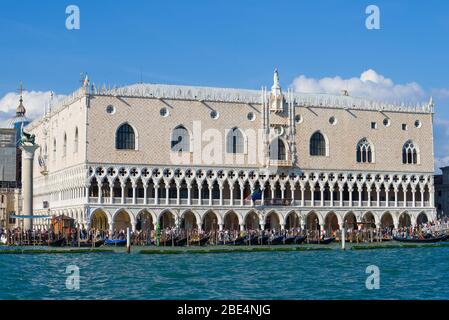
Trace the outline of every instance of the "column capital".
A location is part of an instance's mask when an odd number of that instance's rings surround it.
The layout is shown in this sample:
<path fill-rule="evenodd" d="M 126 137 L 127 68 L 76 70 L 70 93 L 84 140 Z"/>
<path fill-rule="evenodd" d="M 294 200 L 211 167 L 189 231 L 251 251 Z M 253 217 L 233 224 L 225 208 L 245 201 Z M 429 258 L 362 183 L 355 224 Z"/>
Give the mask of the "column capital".
<path fill-rule="evenodd" d="M 26 160 L 30 160 L 34 159 L 34 156 L 35 152 L 39 147 L 39 145 L 20 145 L 20 147 L 19 147 L 22 151 L 22 158 Z"/>

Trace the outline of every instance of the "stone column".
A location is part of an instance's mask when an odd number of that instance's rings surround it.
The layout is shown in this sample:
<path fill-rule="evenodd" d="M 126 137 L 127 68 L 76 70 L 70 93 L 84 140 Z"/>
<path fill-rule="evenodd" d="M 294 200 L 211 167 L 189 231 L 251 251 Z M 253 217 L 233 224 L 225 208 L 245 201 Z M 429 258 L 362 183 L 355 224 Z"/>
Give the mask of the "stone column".
<path fill-rule="evenodd" d="M 143 204 L 146 205 L 148 204 L 148 186 L 145 182 L 143 186 L 144 191 L 144 195 Z"/>
<path fill-rule="evenodd" d="M 230 206 L 233 206 L 234 204 L 234 187 L 232 186 L 230 186 Z"/>
<path fill-rule="evenodd" d="M 114 182 L 110 182 L 110 204 L 113 204 L 114 202 Z"/>
<path fill-rule="evenodd" d="M 301 186 L 300 185 L 301 191 L 301 206 L 304 207 L 305 205 L 305 187 Z"/>
<path fill-rule="evenodd" d="M 223 206 L 223 189 L 224 189 L 223 185 L 220 185 L 219 188 L 220 197 L 219 201 L 219 205 L 222 206 Z"/>
<path fill-rule="evenodd" d="M 322 188 L 320 185 L 320 206 L 323 207 L 324 207 L 324 193 L 325 189 L 323 185 Z"/>
<path fill-rule="evenodd" d="M 189 205 L 191 205 L 192 201 L 191 203 L 191 193 L 192 187 L 193 186 L 189 185 L 187 187 L 188 196 L 187 203 Z"/>
<path fill-rule="evenodd" d="M 334 205 L 334 189 L 332 188 L 329 189 L 330 195 L 330 207 L 333 207 Z"/>
<path fill-rule="evenodd" d="M 159 204 L 159 194 L 158 196 L 159 190 L 159 184 L 155 184 L 154 187 L 155 193 L 154 204 L 157 205 Z"/>
<path fill-rule="evenodd" d="M 19 147 L 22 151 L 22 196 L 23 200 L 22 215 L 29 216 L 33 216 L 33 170 L 34 152 L 40 147 L 37 145 L 23 145 Z M 33 228 L 33 223 L 32 218 L 26 218 L 23 225 L 25 230 L 29 230 Z"/>

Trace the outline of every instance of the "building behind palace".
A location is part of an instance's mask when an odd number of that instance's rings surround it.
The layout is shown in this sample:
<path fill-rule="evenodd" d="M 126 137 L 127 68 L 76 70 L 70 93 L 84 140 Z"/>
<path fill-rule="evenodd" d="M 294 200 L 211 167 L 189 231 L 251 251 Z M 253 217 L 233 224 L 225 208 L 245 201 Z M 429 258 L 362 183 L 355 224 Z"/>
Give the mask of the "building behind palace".
<path fill-rule="evenodd" d="M 35 135 L 40 148 L 37 152 L 34 171 L 34 206 L 37 213 L 65 214 L 73 217 L 81 224 L 99 229 L 119 230 L 129 226 L 134 229 L 175 226 L 206 229 L 283 228 L 295 227 L 337 229 L 343 227 L 356 228 L 358 222 L 370 222 L 378 228 L 412 225 L 435 219 L 436 213 L 434 202 L 433 101 L 417 106 L 394 105 L 352 97 L 345 91 L 343 95 L 307 94 L 281 90 L 276 70 L 272 89 L 250 90 L 148 84 L 139 84 L 118 88 L 99 87 L 86 81 L 84 86 L 28 126 L 27 130 Z M 36 226 L 41 228 L 46 223 L 37 221 Z"/>
<path fill-rule="evenodd" d="M 437 213 L 438 217 L 449 217 L 449 166 L 441 168 L 442 174 L 435 176 L 435 185 L 436 201 L 436 205 Z"/>

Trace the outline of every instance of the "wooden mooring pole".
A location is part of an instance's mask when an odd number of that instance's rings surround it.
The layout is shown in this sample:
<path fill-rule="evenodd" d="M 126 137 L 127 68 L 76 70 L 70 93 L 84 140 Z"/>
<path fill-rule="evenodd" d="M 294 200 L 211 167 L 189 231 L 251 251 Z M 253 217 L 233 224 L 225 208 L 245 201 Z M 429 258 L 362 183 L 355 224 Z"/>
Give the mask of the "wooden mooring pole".
<path fill-rule="evenodd" d="M 130 254 L 131 250 L 130 232 L 130 228 L 128 226 L 127 231 L 126 239 L 127 237 L 126 252 L 128 254 Z"/>

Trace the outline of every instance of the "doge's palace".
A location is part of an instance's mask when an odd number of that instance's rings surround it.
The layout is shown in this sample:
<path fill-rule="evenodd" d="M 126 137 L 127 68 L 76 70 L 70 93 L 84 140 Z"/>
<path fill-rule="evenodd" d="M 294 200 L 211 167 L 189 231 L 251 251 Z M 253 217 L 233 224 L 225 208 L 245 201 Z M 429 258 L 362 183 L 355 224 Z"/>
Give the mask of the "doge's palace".
<path fill-rule="evenodd" d="M 347 92 L 337 95 L 301 93 L 282 89 L 275 70 L 271 89 L 251 90 L 148 84 L 138 84 L 122 87 L 98 86 L 86 80 L 83 86 L 26 128 L 34 135 L 39 146 L 34 163 L 34 208 L 38 213 L 71 216 L 84 226 L 107 230 L 114 230 L 129 227 L 136 229 L 174 226 L 207 230 L 308 228 L 336 229 L 362 222 L 371 223 L 378 228 L 407 226 L 435 220 L 434 195 L 433 102 L 413 106 L 397 105 L 353 97 Z M 46 228 L 46 222 L 37 220 L 34 228 Z"/>

